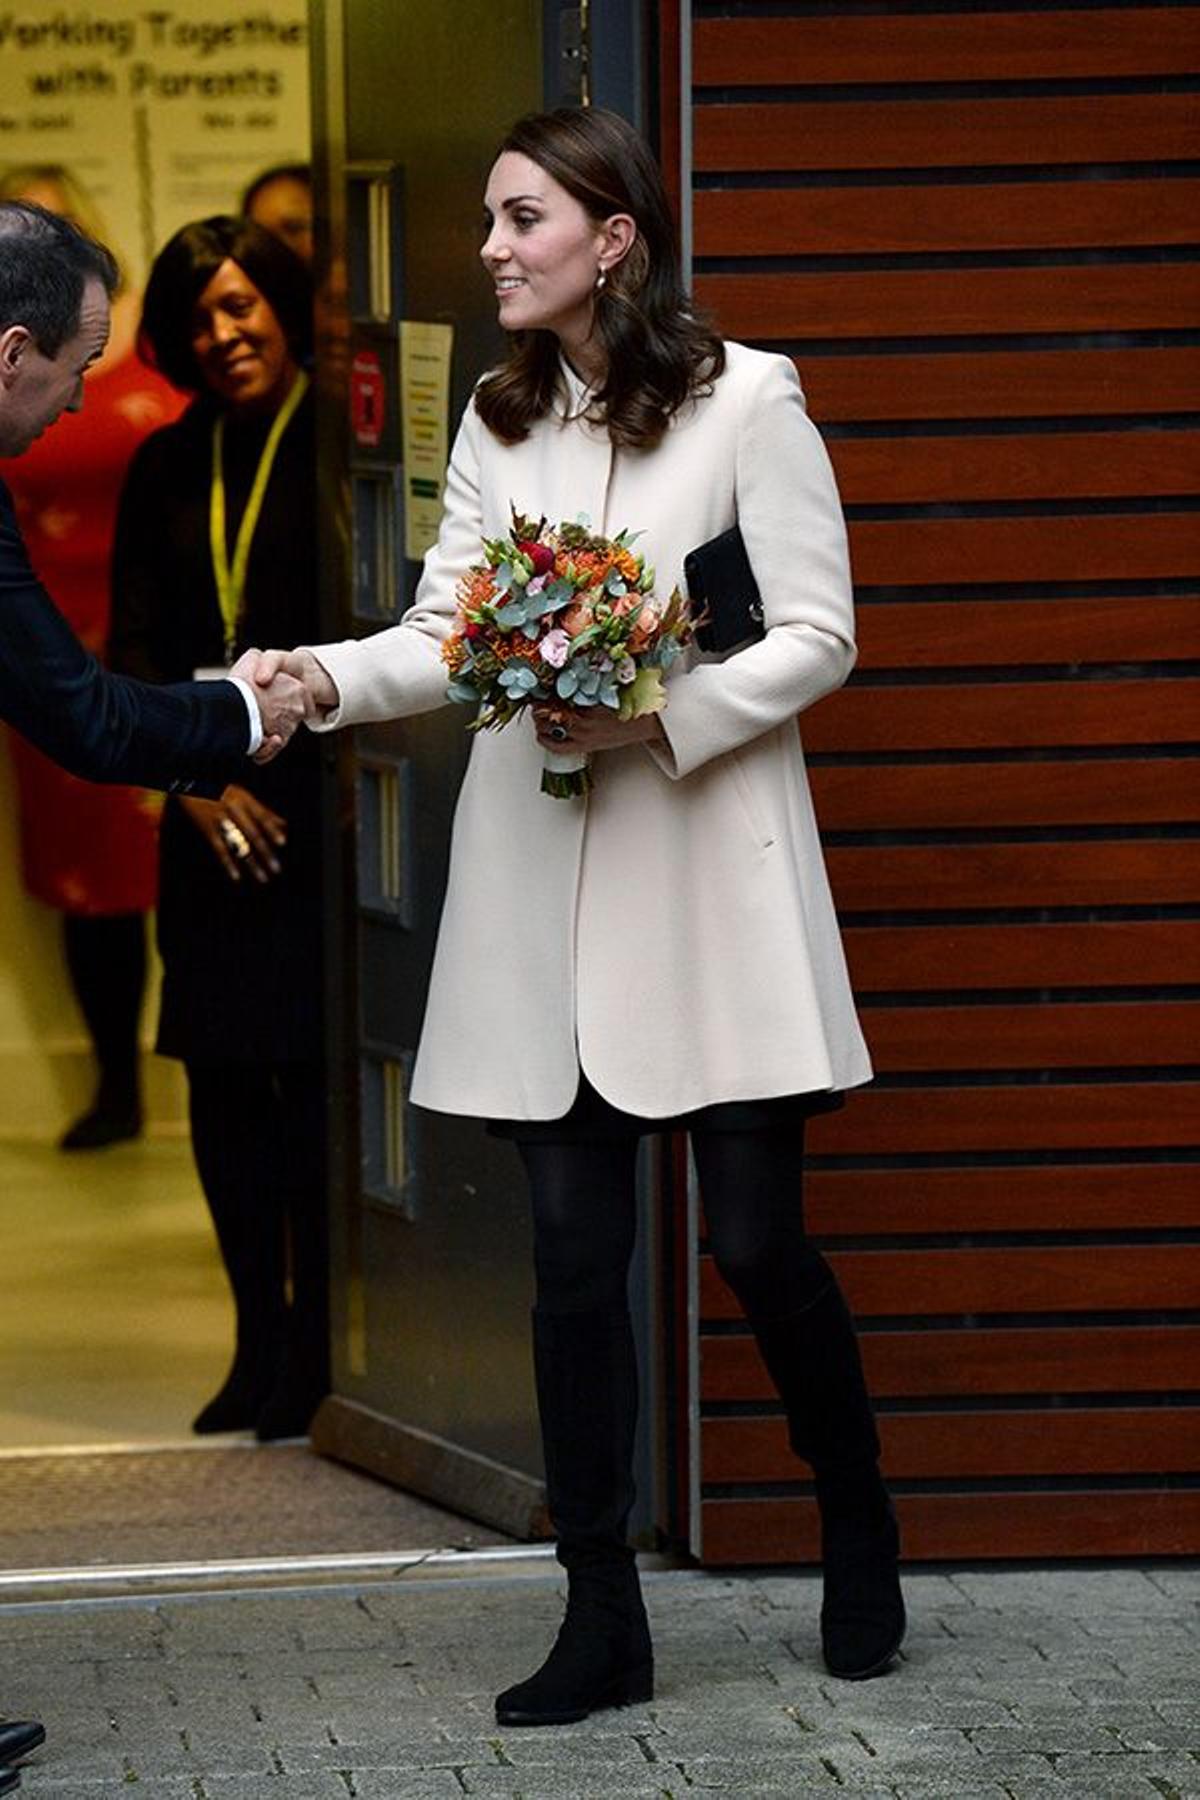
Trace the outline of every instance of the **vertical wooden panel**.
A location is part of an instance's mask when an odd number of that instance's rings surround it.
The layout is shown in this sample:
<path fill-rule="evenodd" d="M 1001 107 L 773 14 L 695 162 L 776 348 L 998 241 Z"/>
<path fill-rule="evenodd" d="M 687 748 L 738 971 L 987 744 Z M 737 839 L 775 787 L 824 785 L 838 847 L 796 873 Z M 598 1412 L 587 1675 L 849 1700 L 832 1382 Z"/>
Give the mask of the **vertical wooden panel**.
<path fill-rule="evenodd" d="M 694 34 L 696 291 L 726 332 L 794 357 L 818 422 L 826 421 L 850 519 L 864 653 L 853 685 L 802 722 L 835 885 L 882 1081 L 811 1131 L 810 1216 L 870 1324 L 863 1343 L 913 1557 L 1179 1554 L 1200 1549 L 1200 1409 L 1193 1402 L 1196 1215 L 1188 1160 L 1200 1142 L 1195 1007 L 1200 708 L 1195 434 L 1180 415 L 1200 408 L 1200 359 L 1188 341 L 1200 288 L 1193 186 L 1197 107 L 1183 80 L 1200 65 L 1200 13 L 1184 5 L 1052 9 L 948 4 L 864 13 L 777 3 L 764 16 L 701 17 Z M 762 1368 L 709 1271 L 701 1286 L 701 1538 L 712 1562 L 787 1560 L 815 1553 L 813 1510 Z M 1176 1390 L 1172 1407 L 1153 1406 L 1158 1385 Z"/>

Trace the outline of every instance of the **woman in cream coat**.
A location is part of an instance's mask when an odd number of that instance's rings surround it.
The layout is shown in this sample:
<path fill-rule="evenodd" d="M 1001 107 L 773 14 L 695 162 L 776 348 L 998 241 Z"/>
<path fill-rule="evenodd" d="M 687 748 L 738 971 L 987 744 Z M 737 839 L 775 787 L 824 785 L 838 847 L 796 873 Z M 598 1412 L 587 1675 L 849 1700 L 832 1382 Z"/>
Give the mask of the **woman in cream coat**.
<path fill-rule="evenodd" d="M 603 708 L 571 717 L 569 746 L 591 753 L 596 783 L 586 801 L 542 796 L 540 770 L 562 727 L 545 714 L 475 738 L 457 810 L 446 899 L 411 1097 L 421 1107 L 486 1117 L 517 1142 L 531 1181 L 537 1280 L 534 1347 L 550 1506 L 569 1580 L 567 1617 L 545 1667 L 497 1700 L 502 1723 L 560 1723 L 651 1692 L 651 1648 L 632 1558 L 625 1545 L 636 1386 L 625 1286 L 633 1235 L 633 1170 L 638 1134 L 671 1123 L 691 1131 L 715 1260 L 744 1306 L 787 1409 L 792 1443 L 813 1464 L 823 1520 L 825 1661 L 851 1679 L 883 1671 L 904 1634 L 895 1520 L 877 1469 L 877 1444 L 852 1325 L 830 1269 L 804 1235 L 800 1191 L 804 1120 L 870 1077 L 819 847 L 795 716 L 847 678 L 856 654 L 845 530 L 830 467 L 789 360 L 716 339 L 687 311 L 659 172 L 637 133 L 612 114 L 570 109 L 521 121 L 504 143 L 488 184 L 485 260 L 514 349 L 510 362 L 481 383 L 461 425 L 448 472 L 444 520 L 414 604 L 399 626 L 372 638 L 264 660 L 306 676 L 327 728 L 418 713 L 445 703 L 447 672 L 440 658 L 461 575 L 518 512 L 559 522 L 584 515 L 600 534 L 633 529 L 665 595 L 691 549 L 739 522 L 764 601 L 766 635 L 719 662 L 692 654 L 671 673 L 664 712 L 624 724 Z"/>

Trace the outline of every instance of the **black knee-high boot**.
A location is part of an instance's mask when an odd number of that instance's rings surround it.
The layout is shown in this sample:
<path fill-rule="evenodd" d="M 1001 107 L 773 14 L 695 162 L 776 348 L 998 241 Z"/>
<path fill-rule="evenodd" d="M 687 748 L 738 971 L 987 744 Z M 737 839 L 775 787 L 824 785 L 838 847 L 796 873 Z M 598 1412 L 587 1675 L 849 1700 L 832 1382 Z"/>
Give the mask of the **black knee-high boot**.
<path fill-rule="evenodd" d="M 495 1716 L 504 1725 L 570 1724 L 601 1708 L 649 1700 L 653 1687 L 652 1646 L 633 1553 L 625 1538 L 634 1495 L 632 1460 L 637 1410 L 637 1370 L 631 1323 L 627 1309 L 558 1314 L 533 1311 L 534 1360 L 545 1457 L 548 1506 L 558 1541 L 557 1554 L 568 1575 L 568 1610 L 548 1659 L 534 1675 L 499 1695 Z"/>
<path fill-rule="evenodd" d="M 821 1517 L 824 1590 L 821 1623 L 823 1652 L 829 1672 L 846 1679 L 862 1679 L 883 1673 L 896 1655 L 905 1633 L 906 1618 L 898 1571 L 899 1533 L 894 1510 L 878 1467 L 879 1445 L 853 1322 L 840 1290 L 833 1281 L 808 1307 L 777 1320 L 751 1321 L 764 1360 L 786 1408 L 792 1449 L 812 1464 Z"/>

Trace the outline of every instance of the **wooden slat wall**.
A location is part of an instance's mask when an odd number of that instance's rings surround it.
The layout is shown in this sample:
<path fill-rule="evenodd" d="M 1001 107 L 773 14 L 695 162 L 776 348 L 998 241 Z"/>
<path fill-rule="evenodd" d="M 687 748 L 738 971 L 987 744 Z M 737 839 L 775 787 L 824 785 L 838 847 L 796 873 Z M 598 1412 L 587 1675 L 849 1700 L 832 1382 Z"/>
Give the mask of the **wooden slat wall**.
<path fill-rule="evenodd" d="M 801 723 L 854 976 L 879 1073 L 874 1087 L 813 1129 L 808 1209 L 857 1311 L 911 1557 L 1193 1554 L 1200 1546 L 1200 683 L 1200 179 L 1200 11 L 1191 5 L 879 6 L 695 3 L 692 44 L 694 287 L 727 334 L 793 355 L 835 463 L 850 522 L 859 604 L 861 663 L 852 684 Z M 814 1506 L 757 1353 L 716 1273 L 701 1259 L 701 1513 L 703 1557 L 710 1562 L 796 1560 L 817 1551 Z"/>

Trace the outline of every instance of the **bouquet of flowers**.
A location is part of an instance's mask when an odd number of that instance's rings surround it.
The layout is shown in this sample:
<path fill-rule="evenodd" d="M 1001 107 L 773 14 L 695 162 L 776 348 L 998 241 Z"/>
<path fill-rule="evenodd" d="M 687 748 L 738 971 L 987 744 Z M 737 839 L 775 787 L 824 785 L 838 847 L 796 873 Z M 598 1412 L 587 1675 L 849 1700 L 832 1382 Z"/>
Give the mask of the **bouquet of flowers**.
<path fill-rule="evenodd" d="M 612 539 L 594 535 L 583 521 L 552 526 L 514 512 L 509 535 L 483 541 L 484 561 L 471 567 L 458 584 L 455 625 L 440 652 L 450 672 L 449 698 L 478 706 L 468 730 L 502 729 L 527 705 L 549 706 L 566 737 L 570 713 L 603 705 L 626 720 L 658 711 L 665 705 L 663 674 L 692 636 L 694 623 L 686 600 L 676 588 L 665 605 L 653 596 L 654 572 L 633 549 L 634 536 L 625 530 Z M 587 755 L 576 753 L 548 754 L 541 791 L 563 799 L 586 794 L 592 785 Z"/>

